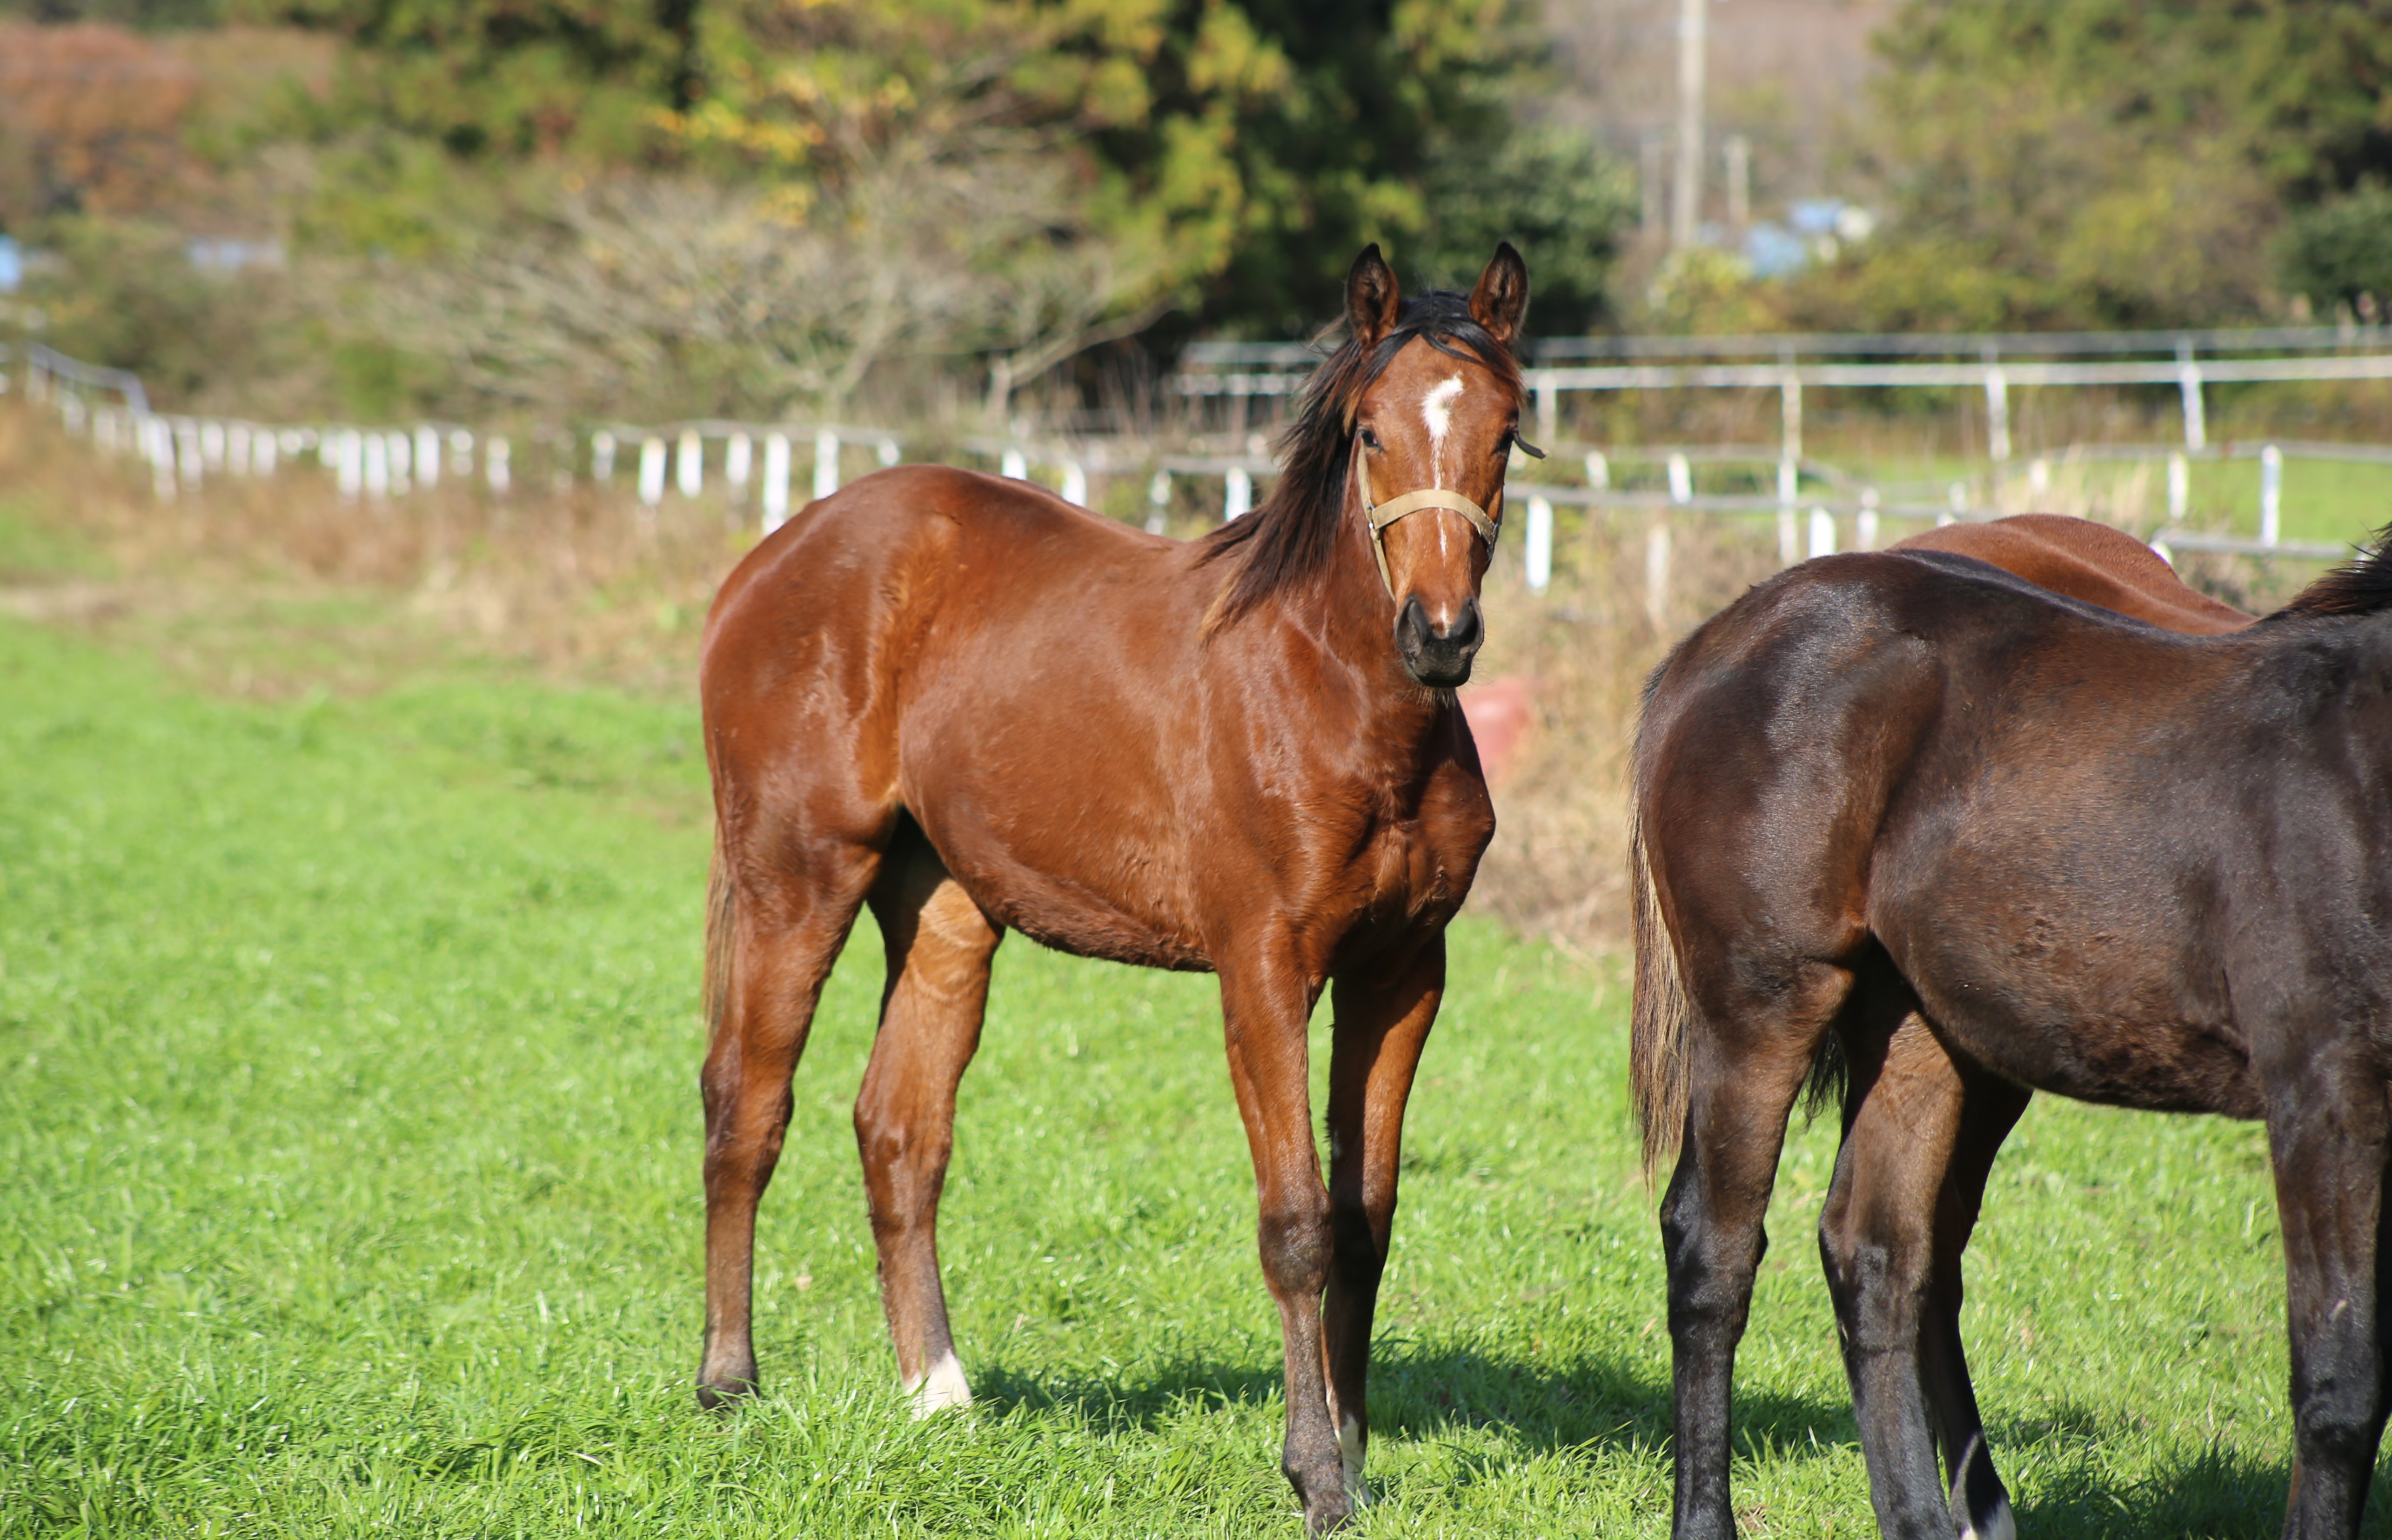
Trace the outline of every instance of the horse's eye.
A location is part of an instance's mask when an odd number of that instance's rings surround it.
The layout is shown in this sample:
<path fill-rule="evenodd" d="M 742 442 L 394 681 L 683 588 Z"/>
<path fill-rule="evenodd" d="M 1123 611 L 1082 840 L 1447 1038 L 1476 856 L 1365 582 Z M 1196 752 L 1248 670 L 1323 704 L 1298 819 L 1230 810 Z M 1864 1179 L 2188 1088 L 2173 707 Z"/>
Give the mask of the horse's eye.
<path fill-rule="evenodd" d="M 1373 431 L 1366 426 L 1359 430 L 1359 436 L 1366 448 L 1376 451 L 1382 448 L 1381 442 Z"/>

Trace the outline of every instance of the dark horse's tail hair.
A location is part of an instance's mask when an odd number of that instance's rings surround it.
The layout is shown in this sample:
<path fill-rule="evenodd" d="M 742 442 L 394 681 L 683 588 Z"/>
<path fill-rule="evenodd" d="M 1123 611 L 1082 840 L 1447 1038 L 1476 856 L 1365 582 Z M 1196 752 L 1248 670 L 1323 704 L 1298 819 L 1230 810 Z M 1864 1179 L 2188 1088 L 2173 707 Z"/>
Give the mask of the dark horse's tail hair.
<path fill-rule="evenodd" d="M 736 956 L 735 892 L 718 832 L 710 863 L 705 938 L 704 1009 L 710 1037 L 720 1028 L 727 1013 Z"/>
<path fill-rule="evenodd" d="M 1687 1051 L 1692 1017 L 1675 944 L 1662 909 L 1646 844 L 1640 796 L 1632 824 L 1632 875 L 1634 959 L 1631 1075 L 1643 1143 L 1643 1164 L 1647 1180 L 1675 1152 L 1683 1131 L 1690 1095 Z"/>

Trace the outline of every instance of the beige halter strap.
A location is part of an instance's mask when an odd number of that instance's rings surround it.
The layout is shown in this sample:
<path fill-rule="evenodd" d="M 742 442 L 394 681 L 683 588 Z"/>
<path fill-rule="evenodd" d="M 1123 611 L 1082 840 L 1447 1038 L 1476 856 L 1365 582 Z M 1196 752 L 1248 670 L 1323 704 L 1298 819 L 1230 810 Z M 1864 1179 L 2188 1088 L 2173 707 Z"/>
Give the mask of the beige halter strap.
<path fill-rule="evenodd" d="M 1391 597 L 1396 596 L 1384 548 L 1384 531 L 1388 526 L 1411 514 L 1433 507 L 1458 512 L 1468 521 L 1492 552 L 1498 543 L 1502 505 L 1502 487 L 1497 488 L 1494 516 L 1457 491 L 1436 488 L 1414 490 L 1380 504 L 1374 501 L 1366 452 L 1358 436 L 1355 451 L 1355 463 L 1378 566 Z"/>

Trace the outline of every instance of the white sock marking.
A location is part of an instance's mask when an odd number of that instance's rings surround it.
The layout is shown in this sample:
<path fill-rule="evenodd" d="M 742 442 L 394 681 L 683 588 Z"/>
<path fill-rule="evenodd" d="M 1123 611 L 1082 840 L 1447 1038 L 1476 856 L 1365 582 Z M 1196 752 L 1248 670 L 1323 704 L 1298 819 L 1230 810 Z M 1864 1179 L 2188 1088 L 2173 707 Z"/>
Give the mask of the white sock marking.
<path fill-rule="evenodd" d="M 1344 1418 L 1339 1423 L 1338 1437 L 1346 1488 L 1350 1503 L 1357 1508 L 1366 1506 L 1370 1500 L 1368 1489 L 1363 1478 L 1364 1444 L 1362 1430 L 1357 1419 Z"/>
<path fill-rule="evenodd" d="M 914 1417 L 920 1419 L 950 1407 L 963 1408 L 970 1406 L 972 1399 L 966 1378 L 958 1361 L 950 1351 L 933 1362 L 921 1380 L 903 1387 L 912 1394 Z"/>

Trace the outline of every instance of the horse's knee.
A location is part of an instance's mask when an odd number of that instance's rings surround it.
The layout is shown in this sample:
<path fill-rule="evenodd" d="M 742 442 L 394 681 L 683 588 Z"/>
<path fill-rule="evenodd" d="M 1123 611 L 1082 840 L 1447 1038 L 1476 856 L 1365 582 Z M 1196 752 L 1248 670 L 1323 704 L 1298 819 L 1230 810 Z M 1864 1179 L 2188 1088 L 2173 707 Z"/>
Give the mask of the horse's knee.
<path fill-rule="evenodd" d="M 1330 1223 L 1333 1238 L 1332 1264 L 1341 1284 L 1374 1290 L 1383 1274 L 1385 1256 L 1377 1237 L 1386 1232 L 1392 1219 L 1393 1202 L 1374 1206 L 1362 1203 L 1333 1203 Z"/>
<path fill-rule="evenodd" d="M 1765 1228 L 1754 1223 L 1747 1236 L 1735 1234 L 1719 1223 L 1683 1171 L 1666 1193 L 1659 1215 L 1669 1282 L 1670 1317 L 1673 1332 L 1708 1325 L 1722 1326 L 1738 1333 L 1748 1307 L 1751 1281 L 1768 1248 Z"/>
<path fill-rule="evenodd" d="M 1268 1281 L 1275 1295 L 1316 1296 L 1325 1288 L 1334 1248 L 1331 1211 L 1325 1196 L 1316 1195 L 1266 1206 L 1259 1219 L 1258 1235 L 1262 1264 Z"/>
<path fill-rule="evenodd" d="M 1851 1348 L 1863 1352 L 1905 1350 L 1914 1345 L 1927 1298 L 1930 1247 L 1926 1237 L 1881 1232 L 1848 1209 L 1832 1208 L 1821 1222 L 1819 1236 L 1822 1260 L 1831 1298 Z"/>

